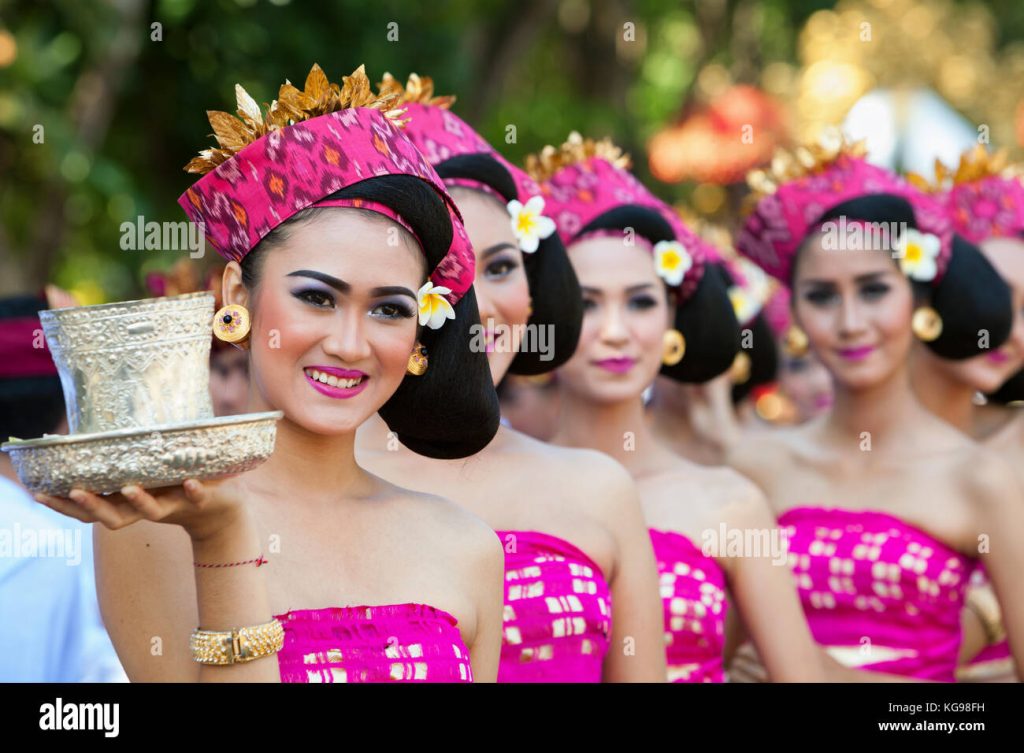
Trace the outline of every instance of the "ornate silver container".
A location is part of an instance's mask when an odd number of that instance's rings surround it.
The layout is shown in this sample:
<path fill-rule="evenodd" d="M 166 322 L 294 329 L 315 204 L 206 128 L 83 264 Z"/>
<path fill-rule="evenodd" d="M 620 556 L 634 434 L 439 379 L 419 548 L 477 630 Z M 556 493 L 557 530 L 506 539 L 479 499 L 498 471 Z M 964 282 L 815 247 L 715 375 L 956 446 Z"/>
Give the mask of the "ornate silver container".
<path fill-rule="evenodd" d="M 209 389 L 209 357 L 214 298 L 211 293 L 201 292 L 178 296 L 40 311 L 41 323 L 62 383 L 71 434 L 92 433 L 157 426 L 213 418 L 213 412 Z"/>
<path fill-rule="evenodd" d="M 145 488 L 175 485 L 190 477 L 206 479 L 247 471 L 265 461 L 273 451 L 276 434 L 276 423 L 283 414 L 279 411 L 216 418 L 162 429 L 123 430 L 98 434 L 47 436 L 39 439 L 3 444 L 2 449 L 9 453 L 14 469 L 22 483 L 32 491 L 65 497 L 74 486 L 103 494 L 118 491 L 128 484 L 138 484 Z"/>
<path fill-rule="evenodd" d="M 65 496 L 75 487 L 108 494 L 134 483 L 146 488 L 175 485 L 191 477 L 203 479 L 244 472 L 262 463 L 272 454 L 282 410 L 214 418 L 209 390 L 209 367 L 214 299 L 211 293 L 201 292 L 178 296 L 42 311 L 39 317 L 62 383 L 71 433 L 26 440 L 14 438 L 0 447 L 9 454 L 18 477 L 30 491 Z"/>

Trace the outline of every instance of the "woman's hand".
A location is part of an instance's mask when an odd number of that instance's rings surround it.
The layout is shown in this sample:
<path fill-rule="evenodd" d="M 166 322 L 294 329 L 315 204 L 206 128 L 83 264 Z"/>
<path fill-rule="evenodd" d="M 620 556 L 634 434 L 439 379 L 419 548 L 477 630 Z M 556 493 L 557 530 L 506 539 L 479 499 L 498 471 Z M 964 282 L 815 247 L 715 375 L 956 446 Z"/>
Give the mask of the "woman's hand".
<path fill-rule="evenodd" d="M 727 677 L 729 682 L 738 683 L 760 683 L 769 682 L 769 676 L 753 643 L 747 642 L 740 646 L 736 651 L 732 661 L 727 670 Z"/>
<path fill-rule="evenodd" d="M 146 490 L 136 485 L 125 486 L 119 494 L 99 495 L 80 489 L 73 489 L 68 498 L 36 493 L 35 499 L 60 513 L 87 523 L 100 523 L 112 530 L 118 530 L 141 520 L 181 525 L 194 541 L 200 541 L 214 535 L 235 523 L 245 513 L 241 495 L 229 479 L 222 478 L 203 482 L 196 479 L 186 479 L 182 485 L 163 487 Z"/>

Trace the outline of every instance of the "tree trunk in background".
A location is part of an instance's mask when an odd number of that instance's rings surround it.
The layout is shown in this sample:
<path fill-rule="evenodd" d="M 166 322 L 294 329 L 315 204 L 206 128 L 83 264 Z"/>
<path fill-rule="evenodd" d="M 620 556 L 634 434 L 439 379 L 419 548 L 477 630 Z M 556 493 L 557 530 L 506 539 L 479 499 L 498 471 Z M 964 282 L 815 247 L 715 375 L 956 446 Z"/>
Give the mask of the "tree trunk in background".
<path fill-rule="evenodd" d="M 116 25 L 110 43 L 95 53 L 94 62 L 82 72 L 75 85 L 66 115 L 74 125 L 75 147 L 90 159 L 106 136 L 126 74 L 138 57 L 142 42 L 149 39 L 148 27 L 145 22 L 145 0 L 112 0 L 109 4 L 116 14 L 114 21 Z M 6 233 L 0 234 L 0 293 L 11 293 L 30 288 L 41 288 L 51 278 L 65 230 L 65 205 L 67 194 L 63 177 L 58 173 L 50 176 L 40 185 L 38 211 L 30 224 L 31 230 L 27 247 L 16 253 L 7 253 L 11 248 Z"/>

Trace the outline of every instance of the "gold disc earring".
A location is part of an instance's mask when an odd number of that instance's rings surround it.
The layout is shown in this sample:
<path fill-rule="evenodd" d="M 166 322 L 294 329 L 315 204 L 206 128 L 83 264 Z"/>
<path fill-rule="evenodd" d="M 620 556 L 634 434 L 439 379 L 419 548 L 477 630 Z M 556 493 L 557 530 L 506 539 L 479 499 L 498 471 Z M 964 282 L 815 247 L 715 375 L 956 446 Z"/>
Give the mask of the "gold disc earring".
<path fill-rule="evenodd" d="M 750 355 L 746 351 L 742 350 L 737 353 L 731 366 L 729 372 L 732 383 L 737 385 L 746 383 L 751 378 L 752 363 Z"/>
<path fill-rule="evenodd" d="M 912 329 L 915 335 L 923 342 L 930 342 L 935 340 L 941 335 L 943 328 L 943 324 L 941 316 L 933 307 L 923 306 L 918 308 L 913 312 L 912 323 Z"/>
<path fill-rule="evenodd" d="M 245 307 L 239 304 L 224 305 L 214 316 L 213 325 L 213 335 L 224 342 L 239 344 L 248 339 L 251 326 L 249 312 Z"/>
<path fill-rule="evenodd" d="M 806 334 L 800 327 L 795 324 L 791 324 L 784 335 L 783 348 L 787 355 L 794 357 L 802 357 L 806 355 L 809 349 L 809 341 Z"/>
<path fill-rule="evenodd" d="M 682 359 L 685 353 L 686 345 L 684 335 L 678 330 L 673 328 L 665 332 L 663 339 L 663 350 L 662 363 L 667 366 L 673 366 L 679 363 Z"/>
<path fill-rule="evenodd" d="M 426 348 L 421 343 L 417 342 L 413 352 L 410 354 L 407 366 L 406 373 L 415 376 L 420 376 L 425 373 L 428 367 L 428 360 Z"/>

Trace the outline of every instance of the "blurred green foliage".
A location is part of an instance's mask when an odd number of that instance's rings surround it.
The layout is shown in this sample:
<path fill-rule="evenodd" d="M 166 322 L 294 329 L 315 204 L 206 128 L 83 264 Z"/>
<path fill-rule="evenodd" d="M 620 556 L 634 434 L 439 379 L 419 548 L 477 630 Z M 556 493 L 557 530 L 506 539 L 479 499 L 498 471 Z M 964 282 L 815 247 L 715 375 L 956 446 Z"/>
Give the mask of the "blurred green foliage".
<path fill-rule="evenodd" d="M 269 102 L 285 78 L 300 85 L 313 62 L 318 62 L 334 82 L 364 62 L 373 82 L 386 70 L 403 80 L 410 71 L 434 77 L 438 92 L 459 95 L 455 110 L 514 161 L 578 129 L 591 136 L 609 135 L 637 156 L 653 131 L 679 116 L 702 64 L 735 64 L 736 9 L 751 6 L 751 0 L 701 0 L 700 4 L 667 0 L 484 0 L 302 2 L 279 0 L 0 0 L 0 293 L 52 281 L 76 290 L 91 302 L 139 296 L 144 271 L 171 266 L 185 252 L 123 251 L 120 247 L 121 222 L 183 220 L 176 199 L 191 181 L 181 168 L 201 148 L 212 144 L 206 109 L 234 110 L 233 84 L 240 83 L 260 102 Z M 797 33 L 811 12 L 834 5 L 828 0 L 766 0 L 760 3 L 756 62 L 795 61 Z M 1024 25 L 1019 0 L 992 0 L 1003 41 L 1020 38 Z M 636 24 L 638 45 L 624 45 L 621 38 L 627 21 Z M 654 190 L 670 198 L 682 189 L 655 185 Z M 646 179 L 646 165 L 641 156 L 635 168 Z"/>

